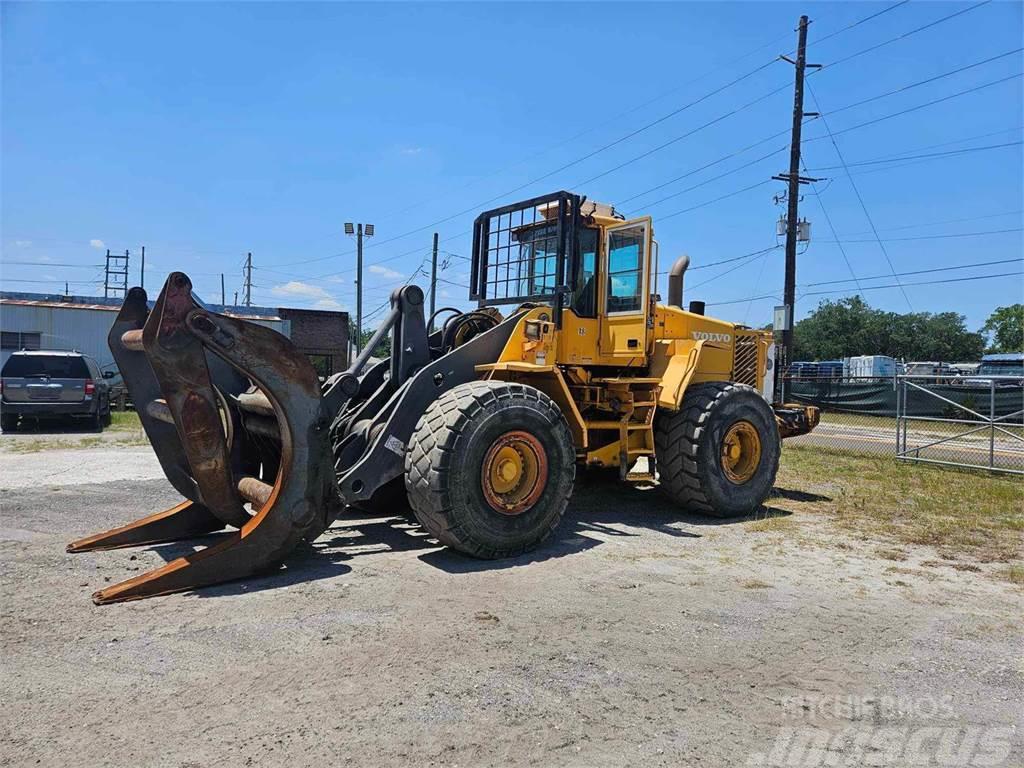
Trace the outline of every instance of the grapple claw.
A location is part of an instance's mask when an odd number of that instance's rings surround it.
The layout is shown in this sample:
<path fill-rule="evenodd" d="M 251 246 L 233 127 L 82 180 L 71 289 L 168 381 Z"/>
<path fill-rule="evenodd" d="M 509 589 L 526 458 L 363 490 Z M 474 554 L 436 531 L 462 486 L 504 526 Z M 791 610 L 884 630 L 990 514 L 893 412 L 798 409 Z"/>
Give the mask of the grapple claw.
<path fill-rule="evenodd" d="M 224 524 L 201 505 L 187 500 L 167 510 L 159 512 L 132 523 L 77 540 L 67 545 L 66 552 L 73 553 L 113 549 L 180 540 L 202 535 L 222 529 Z"/>
<path fill-rule="evenodd" d="M 327 419 L 316 374 L 308 360 L 281 335 L 268 328 L 209 311 L 194 299 L 189 278 L 182 273 L 171 273 L 151 314 L 142 289 L 131 290 L 109 336 L 110 345 L 145 429 L 169 480 L 188 500 L 171 509 L 68 545 L 69 553 L 184 539 L 217 530 L 227 523 L 240 529 L 219 543 L 93 594 L 97 605 L 187 590 L 247 576 L 277 566 L 302 539 L 314 539 L 325 529 L 336 510 L 337 495 L 328 439 Z"/>

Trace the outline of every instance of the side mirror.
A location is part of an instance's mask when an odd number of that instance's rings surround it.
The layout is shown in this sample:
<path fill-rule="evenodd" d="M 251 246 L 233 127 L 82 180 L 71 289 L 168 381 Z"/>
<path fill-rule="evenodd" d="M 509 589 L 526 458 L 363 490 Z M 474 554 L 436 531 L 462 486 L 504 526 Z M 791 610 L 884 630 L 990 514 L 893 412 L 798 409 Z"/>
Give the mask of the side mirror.
<path fill-rule="evenodd" d="M 102 377 L 105 379 L 112 379 L 116 376 L 115 372 L 107 370 L 102 373 Z"/>

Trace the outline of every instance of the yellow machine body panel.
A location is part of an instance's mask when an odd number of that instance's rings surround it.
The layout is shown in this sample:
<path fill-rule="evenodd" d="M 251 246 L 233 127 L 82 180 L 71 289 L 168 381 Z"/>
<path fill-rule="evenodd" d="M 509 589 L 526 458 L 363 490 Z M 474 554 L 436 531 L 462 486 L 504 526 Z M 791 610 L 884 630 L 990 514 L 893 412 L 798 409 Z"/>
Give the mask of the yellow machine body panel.
<path fill-rule="evenodd" d="M 703 382 L 730 381 L 748 384 L 771 401 L 773 334 L 656 302 L 656 277 L 659 267 L 653 224 L 649 216 L 626 221 L 607 213 L 587 216 L 587 249 L 580 252 L 580 272 L 573 293 L 557 319 L 551 306 L 532 306 L 523 314 L 496 362 L 476 367 L 482 377 L 520 381 L 540 389 L 558 403 L 568 421 L 579 459 L 589 465 L 617 467 L 624 473 L 640 456 L 654 456 L 653 421 L 657 409 L 678 411 L 690 386 Z M 584 287 L 594 292 L 581 312 L 574 294 Z"/>

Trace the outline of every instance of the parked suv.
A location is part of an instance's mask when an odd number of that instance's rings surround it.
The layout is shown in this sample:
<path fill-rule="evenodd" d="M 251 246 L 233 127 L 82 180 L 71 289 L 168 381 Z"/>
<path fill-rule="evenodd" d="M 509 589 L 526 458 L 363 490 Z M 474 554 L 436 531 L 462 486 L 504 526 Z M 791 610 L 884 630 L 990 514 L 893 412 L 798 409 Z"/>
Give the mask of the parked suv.
<path fill-rule="evenodd" d="M 0 372 L 0 427 L 5 432 L 15 429 L 20 417 L 43 418 L 68 416 L 87 419 L 98 431 L 110 423 L 110 386 L 107 380 L 113 377 L 113 372 L 102 373 L 95 360 L 78 352 L 50 351 L 20 351 L 12 354 Z"/>

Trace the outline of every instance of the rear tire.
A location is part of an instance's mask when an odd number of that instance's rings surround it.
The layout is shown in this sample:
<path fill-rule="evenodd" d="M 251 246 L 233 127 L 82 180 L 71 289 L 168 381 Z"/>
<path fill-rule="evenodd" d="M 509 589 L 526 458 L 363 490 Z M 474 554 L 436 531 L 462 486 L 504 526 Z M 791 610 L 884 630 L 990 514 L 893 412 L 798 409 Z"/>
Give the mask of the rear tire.
<path fill-rule="evenodd" d="M 17 414 L 0 414 L 0 430 L 6 433 L 15 431 L 17 427 L 18 419 Z"/>
<path fill-rule="evenodd" d="M 771 492 L 777 472 L 781 450 L 781 443 L 774 414 L 765 400 L 750 386 L 726 382 L 695 384 L 686 391 L 681 409 L 677 412 L 658 412 L 655 424 L 655 444 L 661 490 L 677 504 L 693 512 L 721 518 L 750 514 L 759 508 Z M 739 449 L 733 459 L 727 459 L 728 447 L 741 442 L 736 435 L 741 435 L 747 450 Z"/>
<path fill-rule="evenodd" d="M 405 481 L 410 503 L 421 525 L 444 545 L 476 557 L 492 559 L 514 556 L 536 547 L 558 526 L 572 492 L 575 473 L 575 452 L 568 426 L 558 406 L 543 392 L 523 384 L 495 381 L 474 381 L 455 387 L 433 403 L 418 421 L 407 452 Z"/>

